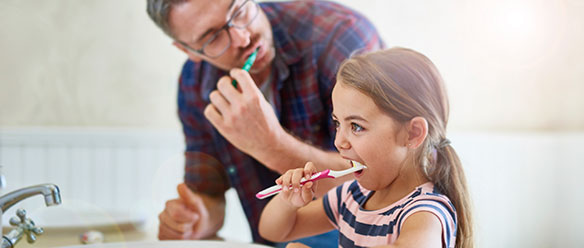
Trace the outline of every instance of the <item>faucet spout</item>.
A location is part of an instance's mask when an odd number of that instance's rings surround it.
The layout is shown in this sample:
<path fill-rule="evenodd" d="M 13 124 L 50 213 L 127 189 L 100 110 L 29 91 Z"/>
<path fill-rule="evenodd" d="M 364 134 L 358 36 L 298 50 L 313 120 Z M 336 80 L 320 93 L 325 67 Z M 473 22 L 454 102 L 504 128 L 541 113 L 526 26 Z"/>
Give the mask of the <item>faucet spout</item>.
<path fill-rule="evenodd" d="M 48 206 L 58 205 L 61 204 L 61 200 L 60 191 L 57 185 L 53 184 L 43 184 L 39 185 L 31 186 L 10 192 L 0 197 L 0 214 L 4 212 L 15 204 L 29 197 L 40 194 L 44 195 L 45 204 Z"/>
<path fill-rule="evenodd" d="M 44 196 L 45 204 L 49 206 L 57 205 L 61 204 L 60 189 L 54 184 L 43 184 L 39 185 L 31 186 L 13 191 L 2 196 L 0 196 L 0 248 L 13 248 L 16 243 L 20 240 L 25 231 L 23 227 L 19 227 L 12 231 L 6 236 L 3 235 L 3 231 L 1 227 L 2 221 L 2 214 L 12 206 L 21 201 L 32 196 L 40 194 Z M 23 212 L 22 217 L 22 221 L 26 222 Z"/>

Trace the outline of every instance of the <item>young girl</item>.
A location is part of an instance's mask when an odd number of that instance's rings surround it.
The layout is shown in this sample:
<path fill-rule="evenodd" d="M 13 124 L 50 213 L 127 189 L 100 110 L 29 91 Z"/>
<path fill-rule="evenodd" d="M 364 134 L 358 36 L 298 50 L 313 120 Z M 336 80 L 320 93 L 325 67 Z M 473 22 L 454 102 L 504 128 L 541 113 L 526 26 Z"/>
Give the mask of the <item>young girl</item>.
<path fill-rule="evenodd" d="M 401 48 L 393 48 L 350 58 L 341 65 L 337 77 L 337 83 L 332 91 L 333 112 L 332 117 L 337 126 L 335 145 L 343 158 L 364 164 L 368 167 L 355 174 L 355 179 L 329 191 L 321 200 L 312 201 L 317 182 L 309 182 L 301 186 L 300 181 L 302 177 L 308 178 L 317 171 L 310 161 L 304 168 L 288 171 L 276 180 L 277 184 L 288 186 L 265 206 L 259 225 L 260 234 L 267 239 L 280 242 L 323 233 L 335 228 L 340 232 L 339 247 L 473 247 L 472 226 L 469 198 L 464 173 L 456 153 L 445 136 L 449 107 L 446 93 L 441 77 L 432 62 L 423 55 L 412 50 Z"/>

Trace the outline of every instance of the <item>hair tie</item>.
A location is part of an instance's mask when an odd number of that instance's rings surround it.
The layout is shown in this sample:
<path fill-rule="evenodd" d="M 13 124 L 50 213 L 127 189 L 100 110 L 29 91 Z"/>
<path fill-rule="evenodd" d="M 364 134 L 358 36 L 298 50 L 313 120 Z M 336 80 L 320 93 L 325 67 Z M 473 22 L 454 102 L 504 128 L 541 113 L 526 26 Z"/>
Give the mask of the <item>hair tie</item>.
<path fill-rule="evenodd" d="M 450 140 L 446 138 L 444 138 L 443 140 L 442 138 L 442 142 L 441 140 L 436 147 L 440 149 L 445 147 L 451 144 Z"/>

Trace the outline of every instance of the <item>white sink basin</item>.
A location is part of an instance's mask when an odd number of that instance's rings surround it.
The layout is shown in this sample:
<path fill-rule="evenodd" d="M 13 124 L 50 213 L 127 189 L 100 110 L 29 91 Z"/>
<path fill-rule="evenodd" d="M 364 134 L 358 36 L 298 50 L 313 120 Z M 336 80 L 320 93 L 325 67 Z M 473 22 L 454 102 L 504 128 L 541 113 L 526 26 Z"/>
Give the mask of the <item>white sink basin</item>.
<path fill-rule="evenodd" d="M 265 248 L 270 246 L 266 246 L 257 244 L 242 243 L 225 241 L 157 241 L 155 242 L 134 242 L 114 243 L 94 244 L 90 245 L 68 246 L 61 248 L 192 248 L 249 248 Z"/>
<path fill-rule="evenodd" d="M 108 210 L 89 205 L 73 205 L 64 204 L 51 207 L 42 207 L 27 209 L 27 217 L 33 220 L 37 226 L 42 227 L 46 232 L 63 231 L 73 231 L 79 233 L 86 230 L 113 231 L 121 231 L 137 229 L 142 227 L 146 220 L 145 216 L 136 212 L 115 210 Z M 4 213 L 2 220 L 2 225 L 4 228 L 4 232 L 8 232 L 12 228 L 9 224 L 10 217 L 15 216 L 16 206 Z"/>

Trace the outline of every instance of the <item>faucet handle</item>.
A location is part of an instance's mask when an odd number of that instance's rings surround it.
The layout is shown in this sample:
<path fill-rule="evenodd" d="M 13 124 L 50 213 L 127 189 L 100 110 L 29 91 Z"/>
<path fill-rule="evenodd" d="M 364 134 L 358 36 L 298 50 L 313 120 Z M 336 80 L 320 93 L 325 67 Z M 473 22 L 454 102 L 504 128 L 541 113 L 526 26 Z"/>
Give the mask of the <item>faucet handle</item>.
<path fill-rule="evenodd" d="M 13 226 L 19 226 L 25 224 L 26 224 L 27 220 L 26 215 L 26 211 L 23 209 L 18 209 L 16 212 L 17 217 L 11 217 L 9 221 L 9 223 Z"/>
<path fill-rule="evenodd" d="M 26 217 L 26 211 L 23 209 L 18 209 L 16 213 L 17 217 L 12 217 L 9 222 L 13 226 L 20 228 L 27 236 L 27 240 L 30 244 L 36 241 L 36 236 L 41 235 L 45 232 L 44 231 L 41 227 L 36 227 L 34 221 L 33 221 L 29 218 Z"/>
<path fill-rule="evenodd" d="M 27 239 L 28 243 L 32 243 L 36 241 L 36 235 L 41 235 L 45 232 L 44 231 L 42 228 L 38 227 L 31 226 L 30 229 L 26 230 L 25 231 L 27 235 Z"/>

